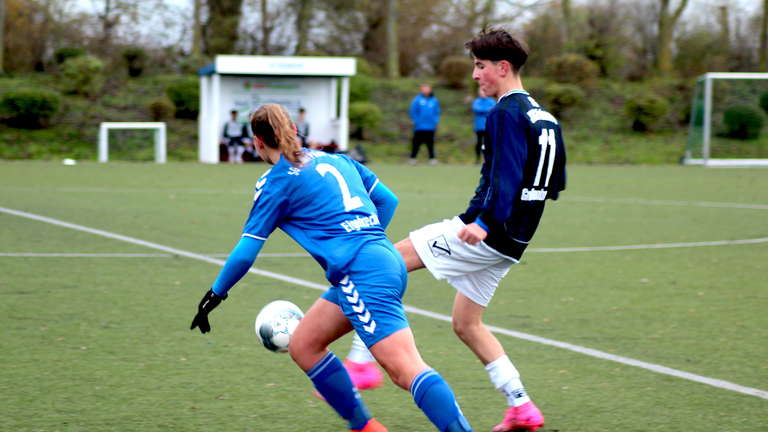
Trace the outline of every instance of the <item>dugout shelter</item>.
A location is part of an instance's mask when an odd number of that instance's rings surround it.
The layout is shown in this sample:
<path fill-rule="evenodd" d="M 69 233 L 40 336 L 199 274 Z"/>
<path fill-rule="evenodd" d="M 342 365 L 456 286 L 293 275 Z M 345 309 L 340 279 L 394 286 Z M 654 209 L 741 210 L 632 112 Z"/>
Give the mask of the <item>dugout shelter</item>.
<path fill-rule="evenodd" d="M 246 123 L 250 112 L 265 103 L 277 103 L 283 105 L 295 121 L 300 107 L 306 109 L 306 119 L 310 126 L 309 138 L 320 143 L 334 142 L 342 152 L 348 148 L 348 135 L 349 77 L 356 73 L 355 59 L 351 57 L 260 56 L 238 55 L 217 55 L 212 63 L 198 70 L 200 81 L 200 110 L 198 122 L 199 150 L 199 161 L 207 163 L 219 163 L 219 147 L 224 123 L 230 119 L 230 111 L 238 110 L 238 120 Z"/>

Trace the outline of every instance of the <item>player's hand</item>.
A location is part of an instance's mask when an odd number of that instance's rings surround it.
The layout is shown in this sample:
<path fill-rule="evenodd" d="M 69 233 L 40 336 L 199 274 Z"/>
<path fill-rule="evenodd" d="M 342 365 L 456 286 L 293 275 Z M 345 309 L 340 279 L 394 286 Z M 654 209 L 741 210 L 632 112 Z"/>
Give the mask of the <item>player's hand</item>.
<path fill-rule="evenodd" d="M 478 224 L 473 222 L 460 229 L 457 235 L 460 240 L 471 245 L 475 245 L 483 240 L 487 237 L 488 233 Z"/>
<path fill-rule="evenodd" d="M 190 330 L 194 330 L 197 326 L 202 334 L 206 333 L 210 331 L 210 325 L 208 319 L 208 314 L 224 300 L 228 296 L 219 296 L 211 290 L 208 290 L 201 300 L 198 306 L 198 310 L 192 321 Z"/>

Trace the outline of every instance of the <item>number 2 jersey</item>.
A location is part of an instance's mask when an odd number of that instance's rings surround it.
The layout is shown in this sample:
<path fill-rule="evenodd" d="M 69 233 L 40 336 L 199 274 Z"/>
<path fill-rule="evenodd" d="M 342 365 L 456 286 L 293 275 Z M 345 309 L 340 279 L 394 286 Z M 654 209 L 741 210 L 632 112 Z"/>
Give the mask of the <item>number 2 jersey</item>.
<path fill-rule="evenodd" d="M 540 107 L 536 101 L 524 90 L 515 90 L 504 95 L 490 112 L 486 124 L 487 140 L 483 150 L 485 161 L 481 170 L 481 178 L 467 209 L 460 217 L 465 224 L 475 222 L 487 229 L 488 233 L 485 243 L 505 256 L 519 260 L 537 228 L 544 209 L 546 199 L 557 199 L 560 191 L 565 190 L 566 178 L 565 164 L 566 160 L 565 148 L 559 123 L 551 114 Z"/>
<path fill-rule="evenodd" d="M 283 157 L 269 170 L 260 177 L 256 184 L 253 205 L 241 235 L 264 240 L 277 228 L 281 229 L 314 257 L 326 272 L 327 279 L 334 284 L 341 280 L 360 249 L 367 243 L 373 241 L 388 241 L 375 206 L 369 195 L 379 183 L 377 176 L 369 169 L 346 156 L 316 151 L 304 150 L 301 166 L 294 166 Z"/>

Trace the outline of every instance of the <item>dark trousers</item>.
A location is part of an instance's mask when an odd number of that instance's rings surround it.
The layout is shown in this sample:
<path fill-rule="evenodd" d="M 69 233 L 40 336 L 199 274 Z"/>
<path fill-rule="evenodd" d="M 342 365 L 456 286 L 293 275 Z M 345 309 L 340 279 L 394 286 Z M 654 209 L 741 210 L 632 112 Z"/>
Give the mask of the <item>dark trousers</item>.
<path fill-rule="evenodd" d="M 476 131 L 476 137 L 475 154 L 476 158 L 475 161 L 478 162 L 480 161 L 483 149 L 487 139 L 487 133 L 484 131 Z"/>
<path fill-rule="evenodd" d="M 421 130 L 414 132 L 412 140 L 412 148 L 410 158 L 416 158 L 422 143 L 426 144 L 428 151 L 430 160 L 435 158 L 434 143 L 435 131 Z"/>

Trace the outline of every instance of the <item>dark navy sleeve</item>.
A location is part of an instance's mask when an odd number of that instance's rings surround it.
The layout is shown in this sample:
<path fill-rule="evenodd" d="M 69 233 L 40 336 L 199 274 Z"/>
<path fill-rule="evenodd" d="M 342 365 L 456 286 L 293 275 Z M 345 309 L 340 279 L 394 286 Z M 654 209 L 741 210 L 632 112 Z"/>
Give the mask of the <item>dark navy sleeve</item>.
<path fill-rule="evenodd" d="M 490 186 L 486 194 L 484 202 L 485 209 L 478 217 L 484 226 L 504 230 L 504 225 L 512 211 L 522 183 L 525 165 L 528 155 L 528 149 L 525 124 L 505 110 L 495 110 L 489 115 L 486 125 L 489 141 L 492 151 L 492 156 L 489 174 Z"/>

